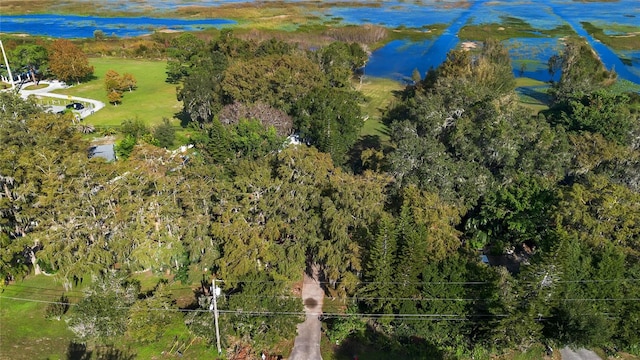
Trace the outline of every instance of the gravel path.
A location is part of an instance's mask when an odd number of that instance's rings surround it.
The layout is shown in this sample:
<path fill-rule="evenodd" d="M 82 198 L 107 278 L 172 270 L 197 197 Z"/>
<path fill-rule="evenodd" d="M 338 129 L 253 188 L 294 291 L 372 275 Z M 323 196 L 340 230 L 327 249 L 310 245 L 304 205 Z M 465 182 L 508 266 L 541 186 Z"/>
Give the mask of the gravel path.
<path fill-rule="evenodd" d="M 297 326 L 298 336 L 295 338 L 293 350 L 288 360 L 322 360 L 320 349 L 321 329 L 321 322 L 318 317 L 322 314 L 322 308 L 324 296 L 324 292 L 317 281 L 317 274 L 312 278 L 305 273 L 302 290 L 302 298 L 304 302 L 304 307 L 306 315 L 306 320 Z"/>
<path fill-rule="evenodd" d="M 602 360 L 595 352 L 582 348 L 581 349 L 573 350 L 568 347 L 564 347 L 561 351 L 561 359 L 564 360 Z"/>
<path fill-rule="evenodd" d="M 74 96 L 49 93 L 54 90 L 68 88 L 67 84 L 57 81 L 41 81 L 40 84 L 48 84 L 49 86 L 45 88 L 34 90 L 20 90 L 20 96 L 25 99 L 32 95 L 63 99 L 67 104 L 76 101 L 90 103 L 92 107 L 88 107 L 78 112 L 81 118 L 84 118 L 105 107 L 105 105 L 102 101 Z M 34 83 L 27 83 L 22 87 L 25 87 Z M 64 109 L 63 105 L 60 109 Z"/>

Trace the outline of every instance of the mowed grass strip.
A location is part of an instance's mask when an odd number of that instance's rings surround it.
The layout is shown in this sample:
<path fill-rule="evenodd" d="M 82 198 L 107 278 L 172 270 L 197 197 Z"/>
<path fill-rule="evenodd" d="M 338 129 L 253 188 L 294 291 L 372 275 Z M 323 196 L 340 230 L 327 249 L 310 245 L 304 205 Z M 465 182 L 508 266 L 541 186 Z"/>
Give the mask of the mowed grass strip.
<path fill-rule="evenodd" d="M 166 75 L 166 61 L 137 60 L 117 58 L 90 58 L 90 64 L 94 66 L 94 79 L 66 89 L 55 91 L 57 93 L 94 99 L 104 102 L 106 107 L 85 119 L 86 123 L 99 126 L 116 126 L 128 119 L 138 119 L 151 126 L 161 123 L 163 118 L 169 118 L 176 125 L 178 120 L 172 120 L 175 114 L 179 112 L 182 106 L 176 96 L 176 84 L 165 83 Z M 117 105 L 108 104 L 104 81 L 106 72 L 111 69 L 121 74 L 128 73 L 133 75 L 137 81 L 137 88 L 133 91 L 124 91 L 122 103 Z"/>
<path fill-rule="evenodd" d="M 363 114 L 367 120 L 365 121 L 361 132 L 361 136 L 379 136 L 381 140 L 385 141 L 389 139 L 388 130 L 386 126 L 382 124 L 381 119 L 383 112 L 394 99 L 394 91 L 402 90 L 405 87 L 400 83 L 394 80 L 382 78 L 366 77 L 361 83 L 356 81 L 354 83 L 355 88 L 365 96 L 366 100 L 362 107 Z"/>

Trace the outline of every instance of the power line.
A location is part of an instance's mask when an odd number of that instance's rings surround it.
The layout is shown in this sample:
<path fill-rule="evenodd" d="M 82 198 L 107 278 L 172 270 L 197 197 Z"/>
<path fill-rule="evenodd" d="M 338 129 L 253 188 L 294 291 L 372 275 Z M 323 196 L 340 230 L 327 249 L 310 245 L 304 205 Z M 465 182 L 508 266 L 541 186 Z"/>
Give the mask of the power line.
<path fill-rule="evenodd" d="M 392 285 L 430 285 L 479 285 L 494 284 L 493 282 L 487 281 L 463 281 L 459 282 L 445 281 L 404 282 L 391 282 L 361 281 L 354 284 L 369 284 Z M 622 282 L 631 282 L 640 281 L 640 279 L 632 278 L 625 278 L 621 279 L 584 280 L 555 280 L 554 283 L 599 283 Z M 58 289 L 50 288 L 37 287 L 13 283 L 5 288 L 18 287 L 50 291 L 61 291 L 66 294 L 69 293 L 84 293 L 84 291 L 78 290 L 69 290 L 67 291 Z M 239 284 L 248 283 L 265 283 L 269 284 L 274 283 L 288 283 L 293 284 L 298 283 L 301 281 L 285 280 L 276 280 L 242 281 L 228 281 L 227 282 Z M 171 288 L 171 290 L 193 290 L 198 288 L 201 286 L 193 286 L 191 287 L 183 287 Z M 319 284 L 331 284 L 329 285 L 345 283 L 340 281 L 334 282 L 322 281 L 318 281 Z M 520 284 L 536 284 L 541 283 L 538 281 L 519 281 Z"/>
<path fill-rule="evenodd" d="M 482 319 L 499 318 L 508 318 L 514 316 L 509 314 L 404 314 L 370 313 L 325 313 L 319 312 L 315 313 L 297 312 L 259 311 L 229 310 L 219 310 L 221 315 L 261 317 L 270 316 L 291 316 L 295 317 L 314 316 L 318 316 L 324 319 L 336 319 L 352 317 L 357 317 L 363 319 L 372 319 L 391 318 L 401 321 L 455 321 L 462 322 L 473 321 L 474 318 Z M 201 309 L 182 309 L 160 308 L 147 308 L 142 311 L 159 311 L 189 313 L 209 313 L 211 310 Z M 77 304 L 21 298 L 0 296 L 0 298 L 21 301 L 77 306 Z M 612 316 L 608 313 L 595 313 L 591 314 L 580 314 L 580 316 L 587 316 L 606 315 L 612 318 L 619 318 L 622 316 Z M 545 321 L 555 317 L 529 316 L 537 321 Z M 132 307 L 118 307 L 121 309 L 129 309 Z"/>
<path fill-rule="evenodd" d="M 414 297 L 376 297 L 344 296 L 335 299 L 348 301 L 352 300 L 359 301 L 377 300 L 398 301 L 434 302 L 446 301 L 459 302 L 488 301 L 494 301 L 497 299 L 485 298 L 449 298 L 427 297 L 418 296 Z M 283 295 L 257 295 L 231 294 L 225 298 L 234 298 L 238 297 L 243 298 L 272 299 L 297 300 L 302 300 L 301 296 Z M 632 298 L 557 298 L 547 299 L 547 301 L 635 301 L 640 301 L 640 298 L 630 297 Z M 4 291 L 13 291 L 15 295 L 25 293 L 29 295 L 34 295 L 57 296 L 52 294 L 43 294 L 38 291 L 12 289 L 8 286 Z M 62 295 L 72 298 L 79 299 L 83 299 L 85 296 L 62 293 Z M 43 289 L 50 291 L 60 291 L 53 289 Z"/>
<path fill-rule="evenodd" d="M 0 298 L 20 301 L 35 302 L 39 303 L 58 304 L 73 306 L 75 306 L 78 304 L 64 302 L 50 301 L 40 300 L 34 299 L 30 299 L 14 297 L 4 296 L 0 296 Z"/>

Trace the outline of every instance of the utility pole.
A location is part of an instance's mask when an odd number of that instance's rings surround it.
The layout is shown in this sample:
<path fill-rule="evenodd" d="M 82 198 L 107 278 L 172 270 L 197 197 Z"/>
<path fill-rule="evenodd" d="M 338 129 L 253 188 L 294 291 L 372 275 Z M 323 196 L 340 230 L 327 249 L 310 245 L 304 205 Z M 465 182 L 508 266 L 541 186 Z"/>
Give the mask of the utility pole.
<path fill-rule="evenodd" d="M 1 48 L 5 64 L 7 68 L 8 74 L 10 81 L 11 85 L 11 89 L 14 89 L 15 87 L 12 74 L 10 68 L 7 57 L 5 51 L 4 47 L 1 40 L 0 41 L 0 48 Z"/>
<path fill-rule="evenodd" d="M 213 303 L 214 319 L 216 334 L 216 339 L 218 354 L 221 354 L 221 346 L 220 342 L 219 325 L 218 315 L 217 302 L 217 298 L 218 294 L 217 289 L 215 283 L 215 279 L 216 278 L 212 279 L 212 291 Z"/>

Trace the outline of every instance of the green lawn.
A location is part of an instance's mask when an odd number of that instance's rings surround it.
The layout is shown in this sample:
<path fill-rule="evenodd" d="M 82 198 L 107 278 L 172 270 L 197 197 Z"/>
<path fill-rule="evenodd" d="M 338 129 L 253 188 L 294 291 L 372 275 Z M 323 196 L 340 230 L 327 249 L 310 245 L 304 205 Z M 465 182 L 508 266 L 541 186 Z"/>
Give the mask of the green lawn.
<path fill-rule="evenodd" d="M 51 320 L 45 318 L 46 303 L 18 299 L 27 299 L 43 301 L 56 301 L 64 292 L 62 286 L 54 282 L 52 278 L 41 275 L 17 281 L 7 286 L 0 295 L 0 359 L 65 359 L 68 346 L 73 337 L 64 320 Z M 75 288 L 66 294 L 71 302 L 77 302 L 83 294 L 79 289 Z"/>
<path fill-rule="evenodd" d="M 64 293 L 71 303 L 77 303 L 84 295 L 83 291 L 91 282 L 86 275 L 83 283 L 67 292 L 51 277 L 39 275 L 29 277 L 4 287 L 0 297 L 0 360 L 66 359 L 70 344 L 74 342 L 74 335 L 68 328 L 65 321 L 74 310 L 72 305 L 68 313 L 59 320 L 45 319 L 46 301 L 56 301 Z M 197 359 L 206 358 L 216 358 L 214 348 L 189 332 L 181 316 L 165 329 L 162 337 L 158 341 L 145 344 L 133 343 L 125 336 L 115 340 L 116 348 L 134 354 L 139 359 L 178 358 L 177 351 L 181 352 L 185 358 Z M 176 300 L 183 306 L 193 300 L 193 292 L 189 286 L 178 283 L 170 283 L 171 292 Z M 143 292 L 151 290 L 162 277 L 152 273 L 142 273 L 132 277 L 141 281 Z M 91 346 L 86 353 L 98 353 L 102 350 Z M 172 354 L 162 356 L 163 352 Z M 89 355 L 86 359 L 97 357 Z"/>
<path fill-rule="evenodd" d="M 86 118 L 87 123 L 100 126 L 109 126 L 120 125 L 124 120 L 137 118 L 150 125 L 159 124 L 164 117 L 171 119 L 173 124 L 179 124 L 178 120 L 173 117 L 181 108 L 181 104 L 176 97 L 176 85 L 165 83 L 166 62 L 162 61 L 136 60 L 117 58 L 93 58 L 89 60 L 95 69 L 93 80 L 56 92 L 57 93 L 89 98 L 99 100 L 107 104 L 105 108 Z M 131 92 L 124 92 L 122 103 L 116 106 L 108 104 L 104 83 L 104 74 L 111 69 L 121 74 L 130 73 L 137 79 L 137 89 Z"/>
<path fill-rule="evenodd" d="M 370 135 L 375 136 L 379 136 L 381 140 L 388 140 L 389 136 L 385 125 L 381 123 L 382 111 L 393 101 L 393 91 L 404 89 L 404 86 L 398 82 L 390 79 L 367 77 L 362 83 L 354 82 L 354 86 L 364 95 L 367 100 L 363 105 L 362 110 L 366 120 L 361 131 L 361 136 L 365 136 Z"/>

